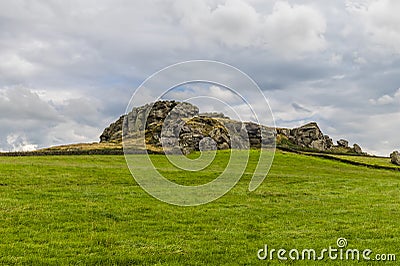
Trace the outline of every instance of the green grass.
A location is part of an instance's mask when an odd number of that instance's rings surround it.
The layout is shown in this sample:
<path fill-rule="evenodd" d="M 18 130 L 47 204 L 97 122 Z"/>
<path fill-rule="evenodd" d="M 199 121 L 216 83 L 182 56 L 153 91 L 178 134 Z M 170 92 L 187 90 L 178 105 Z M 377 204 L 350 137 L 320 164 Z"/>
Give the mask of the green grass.
<path fill-rule="evenodd" d="M 349 241 L 349 248 L 371 249 L 376 253 L 395 253 L 400 261 L 400 173 L 395 171 L 379 170 L 345 164 L 340 162 L 277 151 L 274 163 L 268 176 L 260 187 L 254 192 L 249 192 L 248 187 L 258 151 L 252 151 L 251 163 L 237 186 L 223 197 L 211 203 L 196 207 L 179 207 L 166 204 L 151 197 L 138 186 L 128 170 L 123 156 L 76 156 L 0 157 L 0 264 L 30 264 L 34 265 L 53 264 L 93 265 L 108 264 L 167 265 L 266 265 L 272 261 L 258 261 L 256 252 L 266 244 L 271 248 L 300 249 L 313 248 L 317 251 L 330 246 L 335 247 L 337 238 L 344 237 Z M 200 173 L 185 173 L 170 165 L 162 155 L 151 155 L 158 169 L 170 179 L 187 184 L 200 184 L 217 176 L 223 169 L 229 153 L 219 152 L 214 164 Z M 357 262 L 331 261 L 325 258 L 325 264 L 348 265 Z M 300 265 L 310 265 L 310 261 L 294 263 Z M 295 262 L 287 261 L 283 264 L 291 264 Z M 384 265 L 398 265 L 389 262 Z M 369 265 L 366 261 L 360 264 Z"/>
<path fill-rule="evenodd" d="M 371 165 L 381 166 L 388 167 L 396 168 L 400 168 L 400 166 L 396 165 L 392 163 L 390 158 L 382 157 L 362 156 L 355 156 L 337 155 L 333 155 L 335 156 L 339 158 L 340 158 L 357 162 L 364 163 Z"/>

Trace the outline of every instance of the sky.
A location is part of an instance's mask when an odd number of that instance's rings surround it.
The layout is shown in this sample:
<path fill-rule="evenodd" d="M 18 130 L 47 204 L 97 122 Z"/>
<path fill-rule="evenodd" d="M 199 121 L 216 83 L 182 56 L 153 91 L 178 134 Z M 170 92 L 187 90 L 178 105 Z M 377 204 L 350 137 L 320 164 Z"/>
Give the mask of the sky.
<path fill-rule="evenodd" d="M 212 60 L 228 64 L 244 72 L 256 82 L 268 101 L 278 127 L 295 127 L 315 120 L 323 132 L 336 140 L 345 137 L 351 144 L 357 143 L 366 151 L 372 154 L 388 156 L 391 151 L 400 149 L 400 107 L 400 1 L 388 0 L 326 1 L 204 0 L 161 0 L 139 1 L 116 0 L 56 1 L 0 0 L 0 151 L 29 150 L 61 144 L 98 141 L 102 130 L 124 113 L 134 92 L 149 76 L 170 65 L 189 60 Z M 211 83 L 207 91 L 203 85 L 197 92 L 212 96 L 225 95 L 222 89 Z M 144 87 L 142 99 L 149 99 L 163 92 L 156 88 Z M 253 97 L 253 104 L 262 107 L 265 103 Z"/>

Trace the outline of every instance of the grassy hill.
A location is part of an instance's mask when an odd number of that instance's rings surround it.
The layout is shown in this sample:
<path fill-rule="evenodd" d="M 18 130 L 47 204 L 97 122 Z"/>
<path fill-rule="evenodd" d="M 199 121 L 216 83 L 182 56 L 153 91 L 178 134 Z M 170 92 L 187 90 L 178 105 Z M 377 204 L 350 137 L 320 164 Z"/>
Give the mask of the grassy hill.
<path fill-rule="evenodd" d="M 298 153 L 305 155 L 323 158 L 342 162 L 354 165 L 370 167 L 370 168 L 381 169 L 389 170 L 400 171 L 400 166 L 392 163 L 391 158 L 387 157 L 374 156 L 368 155 L 341 154 L 333 153 L 310 152 L 296 151 Z"/>
<path fill-rule="evenodd" d="M 321 250 L 330 246 L 335 247 L 337 238 L 342 237 L 348 239 L 348 248 L 372 249 L 374 254 L 395 253 L 400 258 L 400 172 L 352 165 L 337 161 L 286 152 L 278 151 L 269 175 L 258 189 L 251 193 L 247 190 L 254 164 L 250 163 L 244 175 L 235 188 L 217 201 L 197 207 L 179 207 L 166 204 L 151 197 L 138 186 L 128 170 L 123 156 L 113 155 L 0 157 L 0 264 L 82 264 L 195 265 L 266 265 L 269 261 L 259 261 L 256 252 L 267 244 L 270 248 L 301 249 L 310 248 Z M 175 168 L 167 162 L 163 155 L 150 155 L 158 169 L 175 182 L 190 185 L 210 181 L 223 171 L 229 151 L 219 151 L 214 164 L 202 172 L 186 173 Z M 359 264 L 355 262 L 331 261 L 326 258 L 322 261 L 328 265 Z M 298 265 L 310 265 L 311 261 L 299 261 Z M 257 151 L 252 151 L 252 158 L 257 158 Z M 279 263 L 276 257 L 271 263 Z M 397 265 L 395 261 L 386 265 Z M 365 266 L 371 263 L 361 261 Z"/>

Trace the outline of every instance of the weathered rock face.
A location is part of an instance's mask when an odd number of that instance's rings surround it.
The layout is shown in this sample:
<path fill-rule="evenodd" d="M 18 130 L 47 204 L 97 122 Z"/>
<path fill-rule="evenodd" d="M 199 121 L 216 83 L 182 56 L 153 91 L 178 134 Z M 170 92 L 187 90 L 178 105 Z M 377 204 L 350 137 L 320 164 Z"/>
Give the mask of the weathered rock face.
<path fill-rule="evenodd" d="M 358 144 L 354 144 L 353 146 L 354 152 L 355 150 L 355 153 L 359 154 L 363 154 L 363 152 L 361 148 Z"/>
<path fill-rule="evenodd" d="M 214 118 L 221 118 L 230 119 L 230 118 L 226 116 L 222 113 L 214 112 L 210 112 L 212 113 L 200 113 L 199 116 Z"/>
<path fill-rule="evenodd" d="M 338 146 L 341 147 L 348 148 L 348 141 L 343 139 L 341 139 L 337 141 Z"/>
<path fill-rule="evenodd" d="M 200 150 L 231 149 L 231 143 L 230 136 L 228 132 L 222 123 L 220 123 L 217 119 L 204 116 L 198 116 L 186 121 L 179 132 L 178 139 L 179 146 L 183 153 L 187 154 L 193 151 Z"/>
<path fill-rule="evenodd" d="M 105 129 L 104 130 L 100 137 L 100 143 L 107 143 L 105 142 L 114 143 L 120 143 L 122 140 L 122 127 L 123 121 L 125 116 L 121 116 L 118 120 Z"/>
<path fill-rule="evenodd" d="M 163 137 L 174 136 L 178 136 L 179 132 L 175 132 L 180 129 L 178 127 L 184 123 L 184 118 L 189 118 L 198 115 L 199 111 L 198 107 L 188 103 L 180 103 L 173 101 L 159 101 L 154 104 L 149 112 L 145 129 L 145 135 L 146 143 L 155 146 L 160 147 L 162 146 L 161 139 L 163 133 Z"/>
<path fill-rule="evenodd" d="M 328 136 L 323 134 L 316 122 L 312 122 L 298 128 L 290 129 L 283 128 L 277 130 L 278 134 L 282 134 L 290 141 L 294 144 L 301 147 L 317 149 L 317 150 L 324 151 L 330 149 L 333 145 L 333 140 Z"/>
<path fill-rule="evenodd" d="M 395 151 L 390 154 L 391 161 L 393 164 L 400 165 L 400 153 L 397 151 Z"/>
<path fill-rule="evenodd" d="M 244 123 L 230 119 L 221 113 L 206 113 L 200 114 L 197 107 L 188 103 L 180 103 L 173 101 L 160 101 L 135 108 L 125 116 L 121 116 L 117 121 L 106 128 L 100 138 L 100 142 L 122 142 L 122 127 L 127 135 L 135 131 L 145 131 L 145 144 L 154 147 L 169 147 L 172 153 L 174 149 L 178 148 L 185 154 L 198 150 L 228 149 L 232 148 L 239 149 L 270 147 L 274 146 L 276 134 L 275 129 L 249 122 Z"/>
<path fill-rule="evenodd" d="M 121 116 L 118 120 L 105 129 L 100 137 L 100 142 L 113 142 L 122 143 L 122 127 L 125 126 L 125 131 L 127 131 L 126 125 L 129 125 L 138 130 L 146 130 L 146 139 L 150 144 L 159 143 L 162 125 L 165 119 L 173 108 L 175 110 L 171 116 L 180 116 L 184 117 L 197 115 L 199 111 L 197 107 L 187 103 L 179 103 L 179 107 L 180 108 L 175 108 L 178 104 L 176 101 L 159 101 L 152 104 L 147 104 L 143 106 L 133 108 L 131 112 L 126 115 Z M 126 116 L 126 124 L 122 125 Z"/>
<path fill-rule="evenodd" d="M 130 134 L 132 127 L 139 131 L 144 132 L 147 147 L 163 148 L 168 147 L 172 151 L 180 151 L 186 154 L 198 150 L 227 149 L 231 148 L 240 149 L 271 147 L 275 146 L 276 139 L 284 140 L 297 147 L 315 149 L 321 151 L 331 150 L 338 146 L 334 146 L 331 138 L 323 134 L 315 121 L 299 127 L 291 129 L 281 128 L 276 129 L 250 122 L 241 122 L 230 119 L 221 113 L 205 113 L 199 114 L 199 108 L 189 103 L 183 103 L 172 101 L 159 101 L 154 103 L 135 108 L 126 115 L 122 116 L 115 122 L 105 129 L 100 138 L 100 142 L 107 142 L 122 143 L 123 126 L 125 133 Z M 344 140 L 338 140 L 339 146 L 358 153 L 362 153 L 361 149 L 356 143 L 352 149 L 348 147 L 348 142 Z"/>
<path fill-rule="evenodd" d="M 220 117 L 214 118 L 201 115 L 186 121 L 181 130 L 179 136 L 179 145 L 182 151 L 186 154 L 198 150 L 209 150 L 218 149 L 220 150 L 233 148 L 236 149 L 263 148 L 275 146 L 275 138 L 276 134 L 274 129 L 249 122 L 242 122 Z M 203 141 L 207 138 L 207 141 Z"/>

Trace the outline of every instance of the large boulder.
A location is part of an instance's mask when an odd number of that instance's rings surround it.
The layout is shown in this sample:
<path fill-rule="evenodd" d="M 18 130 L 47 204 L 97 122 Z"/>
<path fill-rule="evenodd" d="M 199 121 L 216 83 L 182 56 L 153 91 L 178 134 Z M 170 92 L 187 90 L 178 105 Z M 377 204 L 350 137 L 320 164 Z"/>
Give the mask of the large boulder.
<path fill-rule="evenodd" d="M 214 118 L 201 115 L 186 121 L 179 136 L 179 144 L 183 153 L 188 153 L 192 151 L 199 150 L 201 146 L 201 141 L 208 139 L 202 150 L 207 150 L 216 148 L 220 150 L 228 149 L 232 148 L 237 149 L 260 148 L 272 147 L 275 146 L 275 130 L 252 122 L 241 122 L 225 118 L 217 117 Z M 214 141 L 215 146 L 209 144 Z"/>
<path fill-rule="evenodd" d="M 103 132 L 100 137 L 100 143 L 120 143 L 122 140 L 122 126 L 125 116 L 121 116 L 116 122 L 112 123 L 109 127 L 105 128 Z"/>
<path fill-rule="evenodd" d="M 393 164 L 400 165 L 400 153 L 397 151 L 395 151 L 390 154 L 391 161 Z"/>
<path fill-rule="evenodd" d="M 282 132 L 286 137 L 289 132 L 288 139 L 293 143 L 301 147 L 311 148 L 323 151 L 330 149 L 333 145 L 333 143 L 329 136 L 323 134 L 316 122 L 312 122 L 297 128 L 292 129 L 288 132 L 287 130 L 281 130 L 277 133 Z"/>
<path fill-rule="evenodd" d="M 127 114 L 120 117 L 116 122 L 112 123 L 109 127 L 105 128 L 100 137 L 100 142 L 111 142 L 122 143 L 122 128 L 125 127 L 125 132 L 131 132 L 134 130 L 128 130 L 128 127 L 140 131 L 146 130 L 146 141 L 152 144 L 160 144 L 161 129 L 167 116 L 173 119 L 177 117 L 189 117 L 196 116 L 199 111 L 197 107 L 188 103 L 181 103 L 173 101 L 157 101 L 157 102 L 138 107 L 133 108 L 132 111 Z"/>
<path fill-rule="evenodd" d="M 334 146 L 332 138 L 331 139 L 328 135 L 324 135 L 325 141 L 327 149 L 329 149 Z"/>
<path fill-rule="evenodd" d="M 203 150 L 224 149 L 230 149 L 230 138 L 228 133 L 225 127 L 219 121 L 214 118 L 207 117 L 203 116 L 196 116 L 187 121 L 181 126 L 181 130 L 176 137 L 178 140 L 179 146 L 181 150 L 185 155 L 193 151 Z"/>
<path fill-rule="evenodd" d="M 363 154 L 363 152 L 361 148 L 358 144 L 354 144 L 353 147 L 355 153 L 359 154 Z"/>
<path fill-rule="evenodd" d="M 343 139 L 341 139 L 337 141 L 337 143 L 339 147 L 348 148 L 348 141 Z"/>

